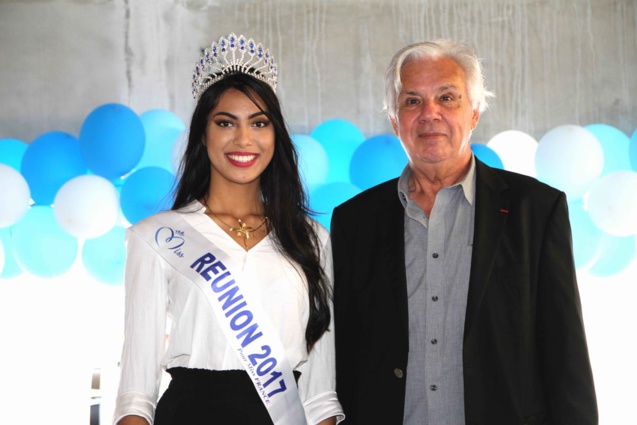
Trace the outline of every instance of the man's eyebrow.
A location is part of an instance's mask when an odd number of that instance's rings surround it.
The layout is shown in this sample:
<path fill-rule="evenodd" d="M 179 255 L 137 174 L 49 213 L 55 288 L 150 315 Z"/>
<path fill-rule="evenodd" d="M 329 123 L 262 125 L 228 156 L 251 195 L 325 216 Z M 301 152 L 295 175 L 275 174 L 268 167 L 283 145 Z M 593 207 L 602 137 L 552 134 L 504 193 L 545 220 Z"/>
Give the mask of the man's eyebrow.
<path fill-rule="evenodd" d="M 458 90 L 457 86 L 453 84 L 445 84 L 435 89 L 436 92 L 441 92 L 449 90 Z M 411 95 L 417 96 L 421 95 L 417 92 L 412 90 L 402 92 L 398 94 L 401 95 Z"/>
<path fill-rule="evenodd" d="M 458 90 L 458 88 L 456 85 L 452 84 L 449 84 L 441 86 L 435 90 L 438 91 L 444 91 L 452 89 L 454 90 Z"/>

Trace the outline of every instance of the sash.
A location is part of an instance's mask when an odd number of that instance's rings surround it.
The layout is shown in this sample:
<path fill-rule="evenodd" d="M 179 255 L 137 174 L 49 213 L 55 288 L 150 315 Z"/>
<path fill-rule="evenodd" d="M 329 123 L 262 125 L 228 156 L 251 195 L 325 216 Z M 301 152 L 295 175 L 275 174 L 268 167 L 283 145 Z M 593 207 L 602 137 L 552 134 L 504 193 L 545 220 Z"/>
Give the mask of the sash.
<path fill-rule="evenodd" d="M 145 240 L 163 258 L 174 268 L 194 283 L 205 294 L 226 337 L 252 381 L 274 424 L 279 425 L 306 425 L 306 418 L 291 366 L 281 343 L 267 315 L 263 312 L 261 304 L 250 291 L 239 283 L 239 275 L 229 256 L 189 224 L 176 211 L 166 211 L 144 220 L 130 228 Z"/>

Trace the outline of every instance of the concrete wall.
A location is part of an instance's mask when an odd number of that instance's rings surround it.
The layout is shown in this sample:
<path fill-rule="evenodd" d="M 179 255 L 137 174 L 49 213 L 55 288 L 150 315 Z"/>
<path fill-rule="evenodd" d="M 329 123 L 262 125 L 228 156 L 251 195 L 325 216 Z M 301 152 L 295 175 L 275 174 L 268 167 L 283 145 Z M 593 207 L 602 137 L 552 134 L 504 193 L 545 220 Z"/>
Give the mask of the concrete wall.
<path fill-rule="evenodd" d="M 208 42 L 232 31 L 254 37 L 271 48 L 280 65 L 280 96 L 292 132 L 308 133 L 319 123 L 330 118 L 344 118 L 354 123 L 368 136 L 392 131 L 382 110 L 383 70 L 393 53 L 405 44 L 428 38 L 447 37 L 467 40 L 484 60 L 488 85 L 497 95 L 474 134 L 473 142 L 484 143 L 499 131 L 514 129 L 526 132 L 538 140 L 551 128 L 564 124 L 610 124 L 631 135 L 637 126 L 637 4 L 636 0 L 348 0 L 162 0 L 0 0 L 0 138 L 17 138 L 28 143 L 42 133 L 59 129 L 77 135 L 84 119 L 98 105 L 114 102 L 126 104 L 139 113 L 156 108 L 168 109 L 188 122 L 194 103 L 190 94 L 190 78 L 194 63 Z"/>
<path fill-rule="evenodd" d="M 489 88 L 497 93 L 474 134 L 474 143 L 484 143 L 500 131 L 515 129 L 531 134 L 538 141 L 547 131 L 562 124 L 585 125 L 603 122 L 632 135 L 637 126 L 637 0 L 0 0 L 0 138 L 16 138 L 28 143 L 43 133 L 59 130 L 78 135 L 85 117 L 102 103 L 124 103 L 140 114 L 149 109 L 169 109 L 187 122 L 194 105 L 190 92 L 191 70 L 201 51 L 212 40 L 233 30 L 263 41 L 274 52 L 282 72 L 278 91 L 292 132 L 309 133 L 318 124 L 330 118 L 344 118 L 356 124 L 368 136 L 392 132 L 382 110 L 383 70 L 396 49 L 418 40 L 441 37 L 462 38 L 474 46 L 483 59 Z M 24 370 L 36 377 L 38 396 L 36 409 L 32 397 L 15 397 L 0 410 L 0 423 L 18 423 L 27 411 L 33 424 L 64 416 L 67 423 L 86 423 L 88 416 L 87 389 L 92 368 L 101 368 L 102 424 L 110 423 L 118 376 L 116 367 L 123 330 L 123 287 L 111 287 L 92 281 L 81 266 L 53 281 L 26 276 L 0 283 L 0 322 L 20 325 L 7 326 L 3 341 L 21 350 L 0 350 L 0 363 L 19 367 L 9 367 L 0 382 L 0 393 L 33 394 L 34 379 L 24 379 Z M 578 277 L 601 415 L 600 425 L 624 424 L 633 415 L 637 341 L 631 337 L 636 322 L 637 263 L 607 280 L 584 273 Z"/>

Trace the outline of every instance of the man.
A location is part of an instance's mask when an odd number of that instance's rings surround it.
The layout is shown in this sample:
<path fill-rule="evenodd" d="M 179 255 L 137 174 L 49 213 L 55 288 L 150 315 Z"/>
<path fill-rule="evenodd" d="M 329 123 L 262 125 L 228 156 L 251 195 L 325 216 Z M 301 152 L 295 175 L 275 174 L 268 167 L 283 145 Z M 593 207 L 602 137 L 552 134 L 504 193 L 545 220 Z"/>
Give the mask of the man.
<path fill-rule="evenodd" d="M 496 425 L 530 424 L 577 425 L 597 424 L 597 408 L 572 255 L 571 238 L 565 194 L 528 177 L 488 167 L 472 155 L 469 140 L 490 95 L 486 90 L 479 60 L 470 48 L 454 42 L 444 40 L 409 45 L 395 55 L 386 72 L 385 106 L 395 133 L 400 139 L 410 161 L 400 177 L 371 189 L 334 209 L 331 227 L 334 260 L 337 391 L 347 418 L 345 424 Z"/>

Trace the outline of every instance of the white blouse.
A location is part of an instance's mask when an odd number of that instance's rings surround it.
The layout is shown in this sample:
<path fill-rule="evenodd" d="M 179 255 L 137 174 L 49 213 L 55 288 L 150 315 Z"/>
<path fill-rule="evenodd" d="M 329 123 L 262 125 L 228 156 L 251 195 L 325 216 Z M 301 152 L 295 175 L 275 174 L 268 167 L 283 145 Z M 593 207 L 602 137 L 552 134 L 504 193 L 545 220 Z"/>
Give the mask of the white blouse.
<path fill-rule="evenodd" d="M 221 370 L 243 369 L 241 362 L 227 342 L 208 301 L 195 284 L 176 271 L 137 234 L 129 230 L 126 235 L 127 253 L 125 280 L 125 337 L 121 362 L 121 374 L 114 418 L 114 424 L 127 415 L 140 415 L 152 424 L 159 392 L 162 369 L 179 367 Z M 241 282 L 262 299 L 262 304 L 280 338 L 293 369 L 302 373 L 298 383 L 299 394 L 304 406 L 308 424 L 316 424 L 334 415 L 339 423 L 345 417 L 335 392 L 334 331 L 333 322 L 308 356 L 305 339 L 305 330 L 309 315 L 307 282 L 301 268 L 278 253 L 271 233 L 247 252 L 204 213 L 205 209 L 200 203 L 196 202 L 179 211 L 184 219 L 232 258 L 235 266 L 259 280 Z M 328 278 L 332 281 L 332 262 L 328 231 L 318 223 L 314 222 L 321 244 L 321 261 Z"/>

